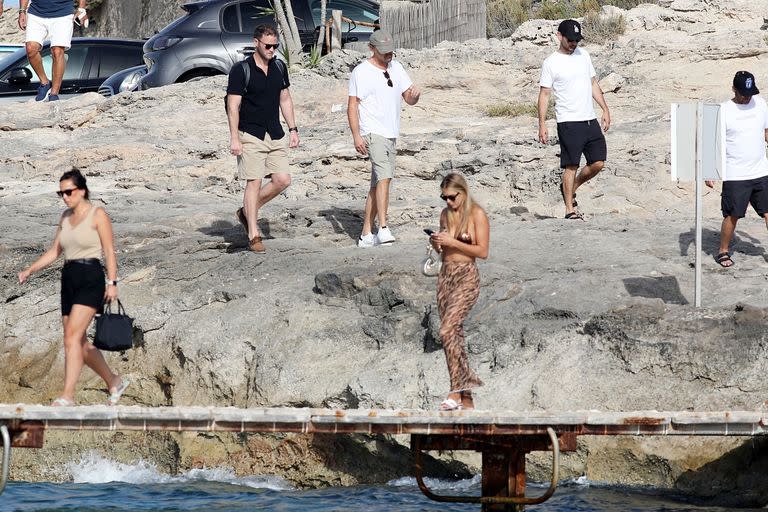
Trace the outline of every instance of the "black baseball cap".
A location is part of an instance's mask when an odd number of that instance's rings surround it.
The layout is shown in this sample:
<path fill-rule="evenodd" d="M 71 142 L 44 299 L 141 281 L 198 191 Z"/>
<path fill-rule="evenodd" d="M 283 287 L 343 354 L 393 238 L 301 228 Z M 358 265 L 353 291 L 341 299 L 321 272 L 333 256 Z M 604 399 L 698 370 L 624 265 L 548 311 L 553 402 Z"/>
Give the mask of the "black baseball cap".
<path fill-rule="evenodd" d="M 562 35 L 567 39 L 573 41 L 579 41 L 583 39 L 582 33 L 581 26 L 576 20 L 568 19 L 561 22 L 558 27 L 558 32 Z"/>
<path fill-rule="evenodd" d="M 745 71 L 738 71 L 733 78 L 733 86 L 740 95 L 745 96 L 750 96 L 759 94 L 759 91 L 755 83 L 755 78 L 752 73 Z"/>

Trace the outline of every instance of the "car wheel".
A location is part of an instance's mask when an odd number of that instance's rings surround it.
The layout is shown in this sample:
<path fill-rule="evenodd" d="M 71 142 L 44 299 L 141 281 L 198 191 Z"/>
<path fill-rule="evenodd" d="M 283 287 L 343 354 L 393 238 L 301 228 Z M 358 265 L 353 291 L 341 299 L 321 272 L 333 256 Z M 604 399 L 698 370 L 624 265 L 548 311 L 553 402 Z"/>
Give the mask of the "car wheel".
<path fill-rule="evenodd" d="M 217 70 L 206 68 L 201 68 L 197 69 L 194 69 L 187 72 L 182 75 L 177 79 L 176 83 L 184 82 L 196 79 L 218 75 L 223 74 Z"/>

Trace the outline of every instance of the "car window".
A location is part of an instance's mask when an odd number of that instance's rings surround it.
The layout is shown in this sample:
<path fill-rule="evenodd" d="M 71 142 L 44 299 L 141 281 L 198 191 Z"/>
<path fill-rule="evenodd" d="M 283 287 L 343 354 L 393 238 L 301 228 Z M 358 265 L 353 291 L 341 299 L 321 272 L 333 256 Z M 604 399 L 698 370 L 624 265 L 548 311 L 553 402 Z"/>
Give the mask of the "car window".
<path fill-rule="evenodd" d="M 84 46 L 74 46 L 65 53 L 66 63 L 65 73 L 62 79 L 67 80 L 80 79 L 88 53 L 90 47 Z M 52 76 L 52 60 L 50 47 L 44 47 L 41 52 L 42 61 L 45 72 L 47 76 Z M 24 58 L 17 67 L 25 67 L 32 72 L 32 83 L 39 82 L 39 79 L 29 63 L 28 59 Z"/>
<path fill-rule="evenodd" d="M 275 25 L 274 17 L 271 5 L 268 0 L 257 0 L 241 3 L 242 33 L 252 34 L 256 26 L 262 24 Z"/>
<path fill-rule="evenodd" d="M 143 51 L 141 46 L 134 46 L 130 47 L 114 45 L 105 45 L 101 47 L 101 56 L 99 66 L 91 66 L 90 78 L 102 77 L 106 78 L 117 72 L 143 63 Z"/>
<path fill-rule="evenodd" d="M 341 10 L 343 16 L 352 20 L 373 23 L 377 22 L 379 15 L 378 11 L 372 9 L 370 5 L 355 2 L 352 0 L 331 0 L 327 2 L 326 15 L 327 19 L 331 17 L 331 10 Z M 321 8 L 321 4 L 320 0 L 312 0 L 310 6 L 315 27 L 322 25 L 320 18 Z M 373 32 L 373 27 L 351 25 L 343 21 L 341 29 L 345 32 L 353 29 L 357 32 Z"/>
<path fill-rule="evenodd" d="M 231 32 L 236 33 L 240 32 L 240 25 L 238 15 L 238 4 L 233 4 L 226 7 L 223 12 L 222 17 L 222 27 L 225 32 Z"/>

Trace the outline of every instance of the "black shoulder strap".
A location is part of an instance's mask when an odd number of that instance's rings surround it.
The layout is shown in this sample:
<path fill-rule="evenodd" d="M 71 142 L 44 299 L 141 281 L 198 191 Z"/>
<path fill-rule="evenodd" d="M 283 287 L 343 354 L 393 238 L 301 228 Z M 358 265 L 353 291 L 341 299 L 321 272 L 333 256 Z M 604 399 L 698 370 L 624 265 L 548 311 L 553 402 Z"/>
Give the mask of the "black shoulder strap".
<path fill-rule="evenodd" d="M 280 59 L 276 57 L 272 58 L 274 59 L 276 67 L 280 70 L 282 81 L 283 87 L 284 89 L 287 85 L 286 80 L 286 75 L 287 71 L 285 63 Z"/>
<path fill-rule="evenodd" d="M 250 66 L 247 58 L 240 63 L 243 68 L 244 74 L 244 81 L 245 87 L 244 85 L 243 97 L 247 92 L 248 86 L 250 82 Z"/>

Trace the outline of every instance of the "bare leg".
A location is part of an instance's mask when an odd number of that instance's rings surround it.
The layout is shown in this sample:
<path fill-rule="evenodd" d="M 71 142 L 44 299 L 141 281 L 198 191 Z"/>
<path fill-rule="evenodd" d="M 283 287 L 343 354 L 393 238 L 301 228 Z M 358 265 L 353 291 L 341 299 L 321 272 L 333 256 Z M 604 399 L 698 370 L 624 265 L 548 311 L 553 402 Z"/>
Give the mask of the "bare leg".
<path fill-rule="evenodd" d="M 39 43 L 30 41 L 26 43 L 26 51 L 29 62 L 39 79 L 41 84 L 47 84 L 49 80 L 45 72 L 42 62 L 42 58 L 40 54 L 40 51 L 42 47 Z"/>
<path fill-rule="evenodd" d="M 291 176 L 287 173 L 273 173 L 269 182 L 263 187 L 261 186 L 262 180 L 248 180 L 245 189 L 243 205 L 249 228 L 248 236 L 250 240 L 259 235 L 257 222 L 259 209 L 286 189 L 291 183 Z"/>
<path fill-rule="evenodd" d="M 53 60 L 52 71 L 52 87 L 50 93 L 55 95 L 59 94 L 65 70 L 66 62 L 65 49 L 62 47 L 52 47 L 51 51 Z"/>
<path fill-rule="evenodd" d="M 576 174 L 578 167 L 576 166 L 570 166 L 565 168 L 563 172 L 562 181 L 564 200 L 566 211 L 566 215 L 575 211 L 573 205 L 573 195 L 575 191 L 575 184 Z"/>
<path fill-rule="evenodd" d="M 85 333 L 96 312 L 95 308 L 77 304 L 72 307 L 70 315 L 63 317 L 64 333 L 65 363 L 65 370 L 64 389 L 61 397 L 74 402 L 74 395 L 77 382 L 84 364 L 84 349 L 83 342 L 85 339 Z"/>
<path fill-rule="evenodd" d="M 121 381 L 120 376 L 112 372 L 105 360 L 101 351 L 88 342 L 84 335 L 82 341 L 85 364 L 101 377 L 106 383 L 110 393 L 114 392 Z"/>
<path fill-rule="evenodd" d="M 366 201 L 365 207 L 364 220 L 362 232 L 363 235 L 367 235 L 371 233 L 372 229 L 378 210 L 377 208 L 376 193 L 377 186 L 372 186 L 369 191 Z"/>
<path fill-rule="evenodd" d="M 376 207 L 378 215 L 379 226 L 382 227 L 387 226 L 387 217 L 389 197 L 389 192 L 391 179 L 382 179 L 377 183 L 375 195 Z"/>
<path fill-rule="evenodd" d="M 580 173 L 575 177 L 574 184 L 573 192 L 574 194 L 579 187 L 593 178 L 603 169 L 604 165 L 604 161 L 597 161 L 590 165 L 586 165 L 582 168 Z"/>
<path fill-rule="evenodd" d="M 723 221 L 721 227 L 720 242 L 719 253 L 729 252 L 729 247 L 738 221 L 738 217 L 731 216 L 723 217 Z M 768 225 L 768 218 L 766 218 L 766 222 Z"/>

